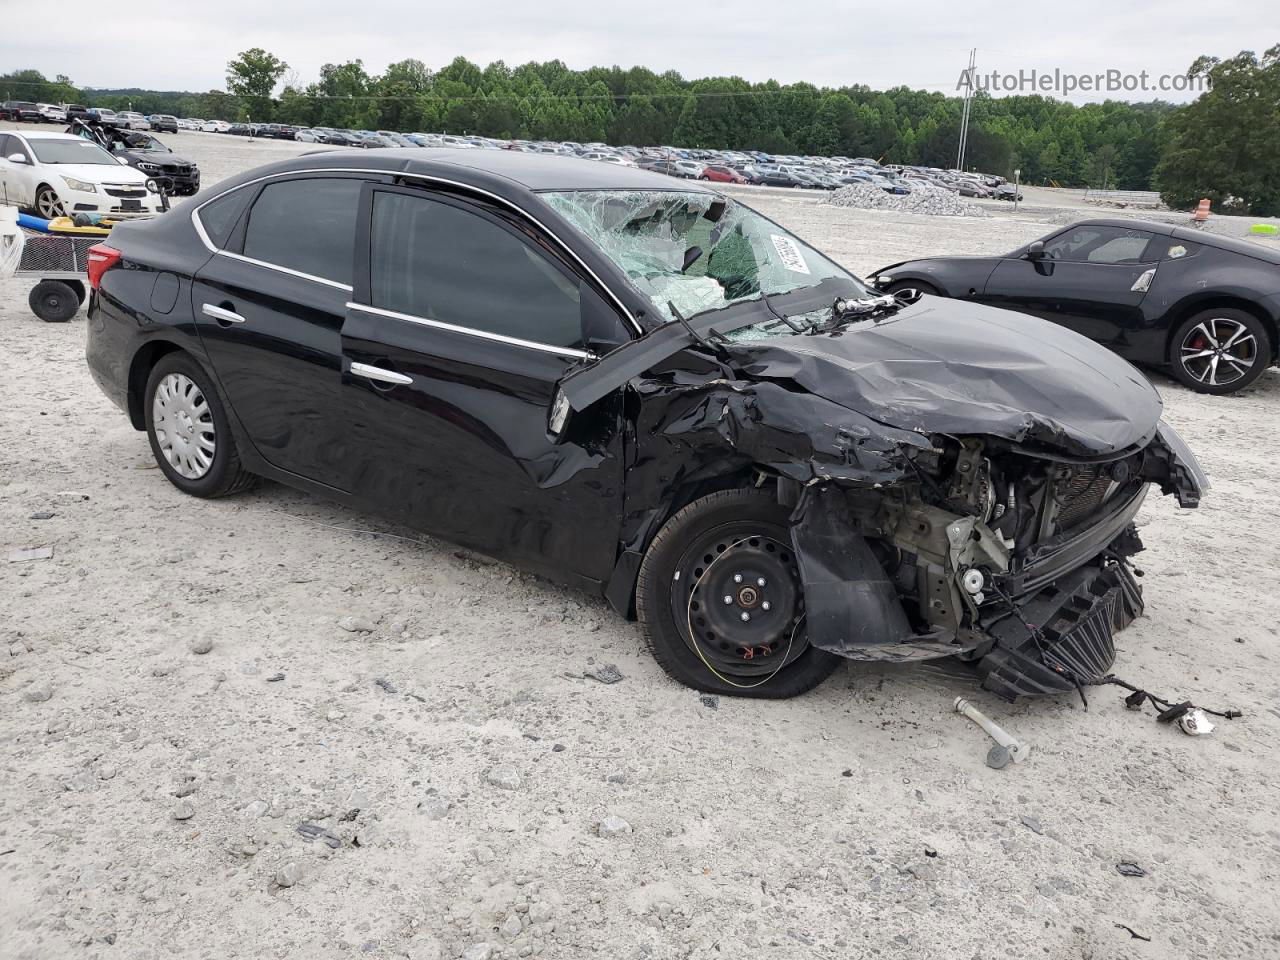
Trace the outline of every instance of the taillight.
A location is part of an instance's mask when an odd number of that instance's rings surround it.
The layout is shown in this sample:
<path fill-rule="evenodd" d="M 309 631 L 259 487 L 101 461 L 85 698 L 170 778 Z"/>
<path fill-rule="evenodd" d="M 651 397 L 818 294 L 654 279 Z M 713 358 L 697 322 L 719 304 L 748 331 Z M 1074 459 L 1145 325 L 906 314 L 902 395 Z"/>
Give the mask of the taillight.
<path fill-rule="evenodd" d="M 122 255 L 120 251 L 106 244 L 98 244 L 89 248 L 87 252 L 87 272 L 89 283 L 94 290 L 99 289 L 102 275 L 111 267 L 120 261 Z"/>

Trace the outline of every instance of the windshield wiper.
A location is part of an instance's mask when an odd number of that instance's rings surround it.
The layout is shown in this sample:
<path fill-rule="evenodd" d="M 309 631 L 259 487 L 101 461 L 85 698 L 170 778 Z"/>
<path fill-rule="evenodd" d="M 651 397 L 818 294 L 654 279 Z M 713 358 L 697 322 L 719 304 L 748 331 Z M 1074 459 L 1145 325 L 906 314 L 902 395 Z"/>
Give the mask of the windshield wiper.
<path fill-rule="evenodd" d="M 727 363 L 731 360 L 728 352 L 722 344 L 713 342 L 699 334 L 677 308 L 672 301 L 668 300 L 668 307 L 674 317 L 685 329 L 690 336 L 696 342 L 711 353 L 722 363 Z M 724 335 L 711 328 L 710 332 L 713 338 L 723 341 L 727 340 Z"/>
<path fill-rule="evenodd" d="M 759 287 L 761 297 L 768 310 L 775 318 L 788 326 L 795 333 L 800 334 L 805 332 L 804 328 L 774 308 L 769 298 L 762 285 Z"/>

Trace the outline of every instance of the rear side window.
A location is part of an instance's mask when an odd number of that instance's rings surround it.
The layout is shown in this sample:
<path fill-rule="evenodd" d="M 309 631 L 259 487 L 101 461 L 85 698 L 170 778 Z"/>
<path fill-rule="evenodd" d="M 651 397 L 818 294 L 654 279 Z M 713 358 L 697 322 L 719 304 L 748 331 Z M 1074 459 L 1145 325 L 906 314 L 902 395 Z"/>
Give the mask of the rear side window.
<path fill-rule="evenodd" d="M 355 227 L 362 181 L 357 179 L 329 178 L 308 178 L 270 183 L 264 187 L 249 212 L 243 247 L 243 255 L 260 261 L 349 286 L 352 282 Z"/>
<path fill-rule="evenodd" d="M 504 227 L 486 217 L 427 197 L 379 191 L 374 194 L 370 243 L 370 284 L 372 306 L 470 329 L 558 347 L 581 348 L 583 342 L 579 283 Z"/>
<path fill-rule="evenodd" d="M 253 191 L 246 189 L 233 190 L 233 191 L 211 201 L 200 208 L 198 215 L 201 224 L 214 246 L 220 248 L 225 247 Z"/>

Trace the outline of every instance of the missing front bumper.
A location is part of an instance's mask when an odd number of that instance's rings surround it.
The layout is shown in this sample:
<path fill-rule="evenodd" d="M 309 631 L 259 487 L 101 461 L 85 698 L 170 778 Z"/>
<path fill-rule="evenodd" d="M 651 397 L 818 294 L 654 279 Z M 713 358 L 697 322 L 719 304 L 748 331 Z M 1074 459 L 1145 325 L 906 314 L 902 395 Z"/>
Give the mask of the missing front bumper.
<path fill-rule="evenodd" d="M 1141 586 L 1127 561 L 1101 558 L 1054 582 L 1031 596 L 1017 601 L 1018 613 L 1006 610 L 982 624 L 996 644 L 977 664 L 984 688 L 1010 701 L 1022 696 L 1045 696 L 1069 692 L 1108 673 L 1115 659 L 1114 637 L 1144 611 Z"/>

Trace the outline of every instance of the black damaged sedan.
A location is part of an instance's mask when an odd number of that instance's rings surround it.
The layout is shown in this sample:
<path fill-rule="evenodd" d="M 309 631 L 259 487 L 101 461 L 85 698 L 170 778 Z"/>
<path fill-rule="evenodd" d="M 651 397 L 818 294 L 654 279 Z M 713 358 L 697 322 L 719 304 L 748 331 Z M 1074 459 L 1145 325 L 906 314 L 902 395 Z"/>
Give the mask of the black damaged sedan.
<path fill-rule="evenodd" d="M 1142 547 L 1132 522 L 1151 484 L 1194 508 L 1207 483 L 1191 452 L 1163 422 L 1157 392 L 1124 360 L 1064 328 L 1007 312 L 933 297 L 914 304 L 876 294 L 847 271 L 750 208 L 707 189 L 621 166 L 503 151 L 387 150 L 320 153 L 261 168 L 217 186 L 209 199 L 149 222 L 122 225 L 92 254 L 88 362 L 97 383 L 147 436 L 161 470 L 182 491 L 208 498 L 239 492 L 261 476 L 370 510 L 603 597 L 623 616 L 637 616 L 656 659 L 677 680 L 705 691 L 763 697 L 794 696 L 820 683 L 842 659 L 905 661 L 950 655 L 972 663 L 988 688 L 1007 698 L 1069 691 L 1106 673 L 1115 657 L 1114 636 L 1143 610 L 1130 558 Z"/>

